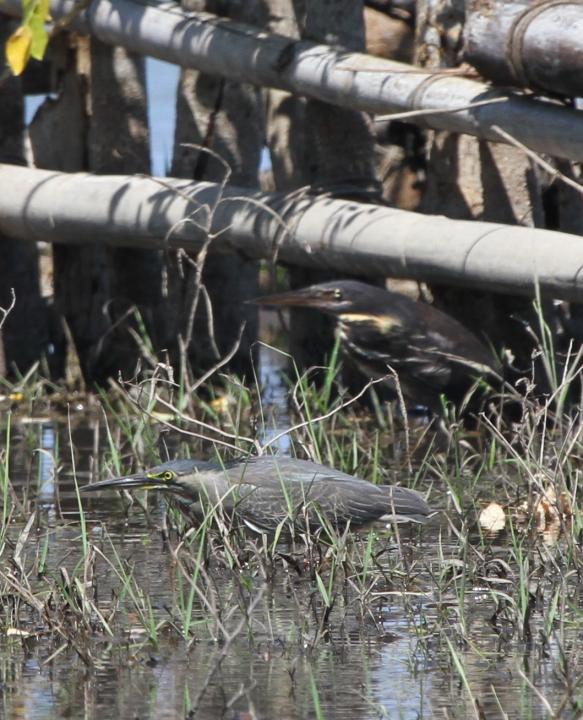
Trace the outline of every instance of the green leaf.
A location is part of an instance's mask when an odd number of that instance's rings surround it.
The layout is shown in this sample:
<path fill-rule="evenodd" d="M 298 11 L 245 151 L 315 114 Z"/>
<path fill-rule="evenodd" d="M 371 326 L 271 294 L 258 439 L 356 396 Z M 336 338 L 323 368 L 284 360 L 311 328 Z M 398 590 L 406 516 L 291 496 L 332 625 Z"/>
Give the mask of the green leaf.
<path fill-rule="evenodd" d="M 318 573 L 316 573 L 316 579 L 318 587 L 326 607 L 330 607 L 330 596 L 322 580 L 322 579 Z"/>
<path fill-rule="evenodd" d="M 31 18 L 29 27 L 30 27 L 32 34 L 32 39 L 30 53 L 32 57 L 38 60 L 42 60 L 48 43 L 49 38 L 45 26 L 45 21 L 35 14 Z"/>
<path fill-rule="evenodd" d="M 35 5 L 29 23 L 33 36 L 31 50 L 32 57 L 38 60 L 42 60 L 48 43 L 49 37 L 46 28 L 46 24 L 50 17 L 50 0 L 36 0 Z"/>

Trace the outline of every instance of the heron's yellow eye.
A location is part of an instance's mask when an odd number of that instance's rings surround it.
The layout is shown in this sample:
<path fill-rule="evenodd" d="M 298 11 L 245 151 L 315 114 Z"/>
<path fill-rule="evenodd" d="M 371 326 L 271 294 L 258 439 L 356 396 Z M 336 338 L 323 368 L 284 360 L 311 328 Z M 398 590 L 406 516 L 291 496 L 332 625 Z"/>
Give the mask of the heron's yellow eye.
<path fill-rule="evenodd" d="M 342 300 L 343 296 L 342 291 L 339 289 L 335 289 L 334 292 L 334 298 L 337 300 Z"/>
<path fill-rule="evenodd" d="M 162 479 L 165 481 L 170 481 L 173 479 L 174 475 L 171 471 L 165 471 L 162 476 Z"/>

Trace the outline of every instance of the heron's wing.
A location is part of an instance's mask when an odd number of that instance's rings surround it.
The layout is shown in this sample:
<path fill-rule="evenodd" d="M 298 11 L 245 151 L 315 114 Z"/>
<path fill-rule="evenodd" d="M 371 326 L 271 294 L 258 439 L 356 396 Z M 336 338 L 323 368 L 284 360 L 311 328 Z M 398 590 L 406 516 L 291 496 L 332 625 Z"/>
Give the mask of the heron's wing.
<path fill-rule="evenodd" d="M 253 457 L 231 464 L 228 469 L 228 477 L 229 483 L 246 483 L 260 486 L 273 484 L 277 482 L 279 488 L 283 482 L 293 486 L 311 486 L 317 482 L 344 484 L 367 483 L 362 479 L 350 474 L 306 460 L 300 460 L 286 456 L 274 455 L 266 455 L 258 457 Z"/>
<path fill-rule="evenodd" d="M 243 484 L 238 487 L 235 495 L 235 512 L 245 520 L 263 529 L 274 529 L 282 523 L 289 522 L 298 525 L 320 526 L 327 522 L 337 526 L 344 526 L 349 523 L 355 527 L 366 525 L 378 520 L 393 517 L 399 520 L 423 521 L 430 515 L 430 510 L 422 496 L 413 491 L 398 487 L 378 486 L 362 481 L 349 484 L 336 483 L 332 477 L 327 481 L 321 474 L 313 483 L 299 484 L 282 482 L 280 486 L 273 484 L 260 487 Z"/>
<path fill-rule="evenodd" d="M 366 376 L 379 378 L 389 373 L 389 366 L 397 373 L 405 394 L 418 403 L 433 407 L 437 401 L 436 396 L 443 393 L 455 401 L 461 399 L 470 388 L 475 379 L 481 377 L 496 377 L 495 362 L 488 352 L 470 332 L 457 323 L 454 328 L 459 329 L 459 336 L 453 337 L 453 330 L 445 323 L 445 332 L 418 322 L 411 326 L 393 325 L 384 335 L 374 331 L 374 327 L 364 325 L 352 328 L 344 336 L 343 349 Z"/>
<path fill-rule="evenodd" d="M 398 486 L 382 486 L 381 488 L 387 495 L 389 510 L 381 519 L 384 520 L 391 520 L 423 523 L 427 521 L 431 516 L 435 514 L 429 506 L 422 494 L 416 491 Z"/>
<path fill-rule="evenodd" d="M 435 354 L 442 352 L 437 342 L 428 343 L 428 336 L 421 331 L 413 332 L 410 327 L 405 330 L 396 324 L 388 333 L 382 335 L 376 332 L 374 326 L 363 325 L 356 328 L 351 328 L 351 332 L 345 336 L 345 346 L 348 353 L 357 364 L 372 370 L 377 377 L 388 373 L 388 367 L 392 368 L 398 373 L 405 370 L 410 377 L 431 387 L 446 387 L 451 375 L 451 369 L 447 363 L 436 366 L 434 359 Z"/>
<path fill-rule="evenodd" d="M 380 502 L 381 498 L 375 494 L 375 502 L 371 503 L 359 493 L 338 492 L 338 487 L 323 488 L 320 481 L 311 486 L 295 484 L 279 488 L 275 485 L 261 487 L 245 485 L 239 487 L 239 501 L 235 506 L 235 512 L 245 519 L 260 527 L 275 529 L 281 522 L 289 522 L 293 524 L 315 526 L 329 524 L 342 526 L 349 522 L 356 526 L 365 524 L 381 517 L 388 509 L 386 503 Z"/>

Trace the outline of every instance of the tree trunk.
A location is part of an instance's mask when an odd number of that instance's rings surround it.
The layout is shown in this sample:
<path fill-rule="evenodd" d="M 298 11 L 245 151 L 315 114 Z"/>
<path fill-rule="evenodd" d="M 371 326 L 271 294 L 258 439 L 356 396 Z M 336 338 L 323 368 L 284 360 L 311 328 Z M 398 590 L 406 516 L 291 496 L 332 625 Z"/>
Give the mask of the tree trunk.
<path fill-rule="evenodd" d="M 242 187 L 258 187 L 259 166 L 264 136 L 262 92 L 259 88 L 193 70 L 182 70 L 179 87 L 174 155 L 171 172 L 174 176 L 219 182 L 228 180 Z M 174 301 L 180 309 L 174 331 L 185 345 L 193 368 L 200 371 L 213 366 L 236 345 L 243 325 L 245 329 L 236 355 L 229 363 L 230 370 L 252 378 L 252 348 L 258 337 L 258 315 L 255 307 L 243 304 L 245 300 L 258 296 L 258 264 L 241 256 L 206 256 L 201 279 L 212 309 L 212 316 L 198 285 L 198 274 L 193 259 L 181 259 L 171 272 L 175 294 Z M 200 10 L 203 4 L 208 10 L 225 13 L 236 19 L 258 20 L 260 14 L 260 0 L 247 0 L 241 7 L 235 2 L 221 3 L 217 0 L 185 0 L 182 7 Z"/>
<path fill-rule="evenodd" d="M 59 95 L 56 99 L 47 98 L 39 108 L 29 127 L 29 131 L 35 167 L 70 172 L 75 172 L 86 168 L 86 146 L 87 118 L 85 108 L 86 81 L 84 75 L 79 72 L 77 66 L 79 57 L 86 56 L 86 41 L 79 41 L 85 52 L 80 54 L 74 49 L 63 49 L 64 64 Z M 56 349 L 56 362 L 52 372 L 56 378 L 66 378 L 69 385 L 84 384 L 76 340 L 73 338 L 72 329 L 68 324 L 74 317 L 75 299 L 71 296 L 75 289 L 69 286 L 68 260 L 76 255 L 71 248 L 54 245 L 52 249 L 53 271 L 53 294 L 56 319 L 53 343 Z M 73 274 L 73 282 L 77 281 Z"/>
<path fill-rule="evenodd" d="M 375 151 L 378 173 L 382 186 L 382 198 L 393 206 L 408 210 L 417 210 L 420 201 L 425 174 L 424 133 L 420 128 L 406 121 L 385 119 L 374 123 L 374 133 L 376 142 Z M 383 8 L 381 3 L 379 9 L 371 8 L 368 2 L 364 12 L 367 54 L 411 64 L 414 56 L 414 29 L 411 15 L 399 8 L 405 17 L 394 17 L 389 14 L 389 3 Z"/>
<path fill-rule="evenodd" d="M 364 10 L 365 31 L 366 39 L 366 50 L 368 54 L 409 64 L 412 60 L 414 49 L 414 35 L 411 23 L 402 18 L 392 16 L 386 12 L 367 6 Z"/>
<path fill-rule="evenodd" d="M 48 321 L 47 308 L 40 294 L 38 250 L 36 244 L 16 244 L 7 237 L 0 235 L 0 243 L 2 258 L 0 265 L 0 307 L 6 310 L 11 305 L 14 293 L 15 303 L 0 330 L 0 375 L 14 378 L 17 371 L 23 374 L 49 352 Z M 4 77 L 0 85 L 0 161 L 24 165 L 24 119 L 23 100 L 20 78 Z M 4 48 L 6 40 L 17 24 L 0 15 L 0 48 Z"/>
<path fill-rule="evenodd" d="M 554 187 L 552 198 L 557 210 L 556 223 L 557 228 L 564 232 L 583 236 L 583 196 L 573 188 L 563 183 L 557 183 Z M 583 342 L 583 302 L 568 304 L 564 303 L 561 308 L 562 318 L 566 333 L 566 342 L 563 342 L 563 350 L 568 350 L 568 343 L 572 338 L 575 343 L 575 351 Z M 558 169 L 566 175 L 581 184 L 583 179 L 583 173 L 580 165 L 573 165 L 565 161 L 558 163 Z"/>
<path fill-rule="evenodd" d="M 93 38 L 91 42 L 91 70 L 90 81 L 91 107 L 88 138 L 88 153 L 89 169 L 98 174 L 150 173 L 150 157 L 145 68 L 144 58 L 119 47 L 113 48 Z M 94 309 L 103 315 L 107 328 L 105 337 L 97 337 L 96 371 L 92 375 L 99 381 L 122 374 L 125 379 L 133 375 L 140 354 L 138 344 L 131 334 L 140 331 L 139 314 L 151 345 L 156 350 L 161 348 L 159 333 L 164 324 L 165 311 L 162 294 L 162 256 L 161 251 L 119 248 L 96 254 L 95 265 L 103 266 L 104 278 L 98 278 L 94 267 L 90 268 L 93 288 L 102 283 L 101 307 L 97 307 L 97 298 L 93 296 Z"/>
<path fill-rule="evenodd" d="M 95 172 L 149 172 L 149 156 L 145 83 L 143 60 L 121 48 L 112 48 L 95 39 L 88 41 L 78 38 L 76 53 L 71 53 L 70 63 L 64 75 L 62 90 L 57 100 L 46 100 L 30 128 L 36 166 L 67 171 L 89 169 Z M 55 246 L 54 252 L 55 307 L 66 321 L 75 346 L 85 381 L 104 385 L 110 377 L 128 377 L 134 372 L 139 351 L 128 331 L 130 327 L 137 327 L 131 314 L 132 308 L 138 308 L 151 335 L 156 338 L 154 315 L 160 311 L 161 285 L 160 251 L 108 249 L 96 243 L 81 247 Z"/>

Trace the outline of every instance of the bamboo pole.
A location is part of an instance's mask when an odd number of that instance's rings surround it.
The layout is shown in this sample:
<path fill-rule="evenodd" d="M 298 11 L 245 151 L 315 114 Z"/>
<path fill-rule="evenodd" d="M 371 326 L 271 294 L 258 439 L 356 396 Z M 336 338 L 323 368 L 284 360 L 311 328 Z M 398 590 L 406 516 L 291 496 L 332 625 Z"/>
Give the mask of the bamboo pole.
<path fill-rule="evenodd" d="M 510 293 L 533 294 L 536 284 L 551 297 L 583 301 L 583 243 L 578 235 L 477 221 L 455 221 L 439 216 L 423 215 L 402 210 L 295 193 L 285 196 L 227 187 L 221 196 L 220 185 L 172 179 L 163 181 L 142 177 L 67 174 L 0 164 L 0 233 L 21 240 L 76 244 L 95 242 L 128 247 L 182 247 L 195 252 L 205 240 L 203 216 L 214 208 L 212 224 L 212 250 L 233 251 L 255 258 L 268 258 L 311 267 L 326 267 L 339 274 L 405 277 Z"/>
<path fill-rule="evenodd" d="M 574 97 L 583 96 L 583 54 L 581 50 L 581 40 L 583 36 L 583 4 L 579 2 L 533 2 L 528 0 L 472 0 L 466 4 L 464 57 L 485 76 L 499 83 L 537 88 Z"/>
<path fill-rule="evenodd" d="M 570 108 L 493 89 L 489 85 L 465 78 L 427 72 L 409 65 L 356 53 L 343 52 L 307 41 L 291 39 L 205 13 L 185 13 L 176 3 L 143 4 L 134 0 L 94 0 L 83 13 L 73 0 L 52 0 L 51 15 L 57 21 L 67 18 L 67 26 L 81 32 L 90 32 L 106 43 L 121 45 L 136 52 L 231 79 L 290 91 L 344 107 L 380 114 L 419 111 L 431 113 L 409 118 L 412 122 L 454 132 L 472 134 L 487 140 L 501 141 L 491 127 L 495 123 L 532 150 L 575 161 L 583 161 L 583 114 Z M 2 12 L 14 15 L 21 14 L 21 0 L 3 0 Z"/>

